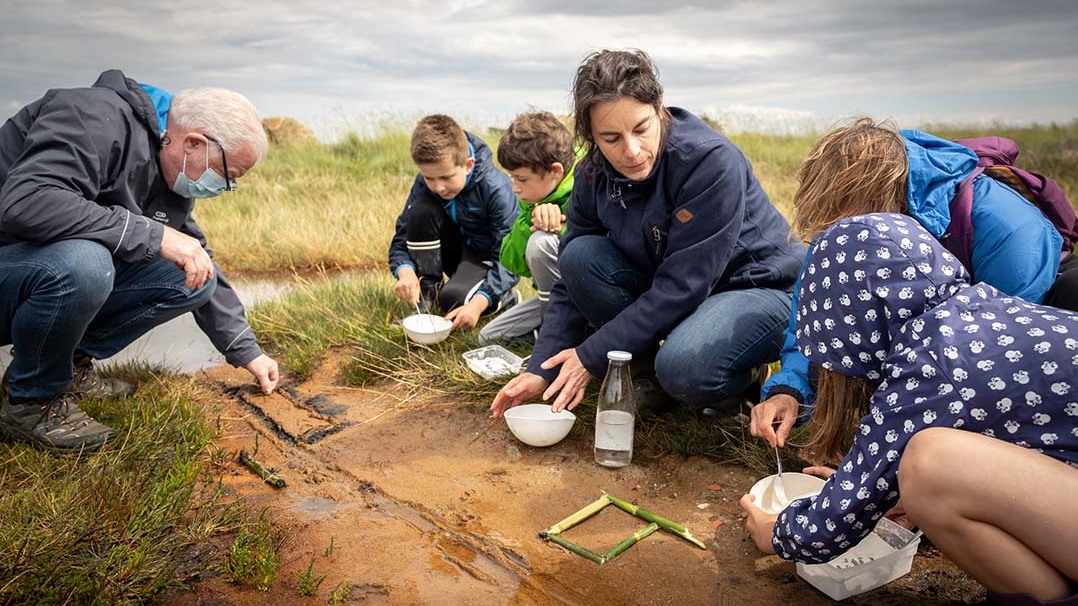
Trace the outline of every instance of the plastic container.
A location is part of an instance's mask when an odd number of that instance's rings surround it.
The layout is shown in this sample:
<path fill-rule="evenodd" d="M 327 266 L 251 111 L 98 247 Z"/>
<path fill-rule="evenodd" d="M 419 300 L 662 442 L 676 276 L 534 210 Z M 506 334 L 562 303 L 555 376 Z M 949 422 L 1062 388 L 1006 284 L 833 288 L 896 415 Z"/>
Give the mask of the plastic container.
<path fill-rule="evenodd" d="M 820 492 L 826 481 L 822 478 L 798 472 L 786 472 L 782 474 L 784 491 L 788 499 L 780 503 L 774 496 L 773 486 L 777 475 L 768 476 L 756 482 L 748 492 L 755 497 L 754 504 L 759 508 L 768 513 L 777 514 L 795 499 L 816 494 Z"/>
<path fill-rule="evenodd" d="M 556 413 L 552 412 L 550 404 L 527 404 L 510 408 L 504 412 L 504 417 L 510 430 L 517 439 L 531 446 L 544 447 L 558 443 L 569 433 L 576 419 L 573 413 L 564 409 Z"/>
<path fill-rule="evenodd" d="M 920 534 L 912 532 L 885 518 L 881 518 L 875 529 L 860 543 L 841 556 L 828 563 L 810 565 L 798 563 L 796 567 L 797 574 L 813 586 L 834 600 L 841 600 L 874 589 L 899 578 L 910 571 L 913 559 L 920 542 Z"/>
<path fill-rule="evenodd" d="M 452 322 L 441 316 L 430 314 L 414 314 L 403 319 L 402 324 L 406 334 L 409 338 L 420 344 L 437 344 L 448 338 L 452 328 Z"/>
<path fill-rule="evenodd" d="M 462 356 L 470 370 L 487 380 L 493 380 L 511 377 L 521 372 L 523 361 L 521 357 L 498 345 L 490 345 L 465 352 Z"/>

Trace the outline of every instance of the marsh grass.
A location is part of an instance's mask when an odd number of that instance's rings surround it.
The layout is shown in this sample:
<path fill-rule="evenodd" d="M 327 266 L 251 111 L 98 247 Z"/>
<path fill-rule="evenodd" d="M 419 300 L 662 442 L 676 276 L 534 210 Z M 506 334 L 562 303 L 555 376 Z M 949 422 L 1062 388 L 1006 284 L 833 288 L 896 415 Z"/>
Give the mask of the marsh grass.
<path fill-rule="evenodd" d="M 262 272 L 332 268 L 384 268 L 395 219 L 400 212 L 416 173 L 408 153 L 409 132 L 405 124 L 389 122 L 367 135 L 349 134 L 336 143 L 275 147 L 264 162 L 242 179 L 237 192 L 198 203 L 195 214 L 220 262 L 228 270 Z M 1023 150 L 1018 165 L 1049 175 L 1059 181 L 1074 202 L 1078 197 L 1078 122 L 1069 124 L 1025 128 L 989 127 L 973 129 L 949 125 L 929 126 L 927 130 L 948 138 L 1000 134 L 1016 140 Z M 743 133 L 729 135 L 751 161 L 756 175 L 778 209 L 787 217 L 791 215 L 797 168 L 817 136 L 787 136 Z M 478 133 L 494 150 L 499 135 L 496 130 Z"/>
<path fill-rule="evenodd" d="M 118 430 L 118 439 L 97 454 L 65 458 L 54 457 L 21 444 L 0 443 L 0 567 L 0 601 L 7 603 L 59 604 L 114 604 L 141 603 L 177 582 L 175 574 L 179 560 L 191 546 L 215 534 L 232 531 L 241 525 L 244 513 L 241 504 L 224 500 L 219 487 L 204 472 L 205 452 L 213 437 L 204 412 L 194 403 L 207 397 L 191 379 L 131 364 L 116 373 L 140 385 L 136 397 L 120 401 L 88 401 L 83 405 L 89 413 Z"/>

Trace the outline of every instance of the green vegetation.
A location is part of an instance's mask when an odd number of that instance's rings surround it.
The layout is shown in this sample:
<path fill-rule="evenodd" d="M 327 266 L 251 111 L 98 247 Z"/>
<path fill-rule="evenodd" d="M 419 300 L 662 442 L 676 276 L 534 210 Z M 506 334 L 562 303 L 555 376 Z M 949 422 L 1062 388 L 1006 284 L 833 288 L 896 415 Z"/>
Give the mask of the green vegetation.
<path fill-rule="evenodd" d="M 234 583 L 251 583 L 259 590 L 266 591 L 278 575 L 281 559 L 278 552 L 273 530 L 263 510 L 256 523 L 240 526 L 227 556 L 226 571 L 227 578 Z"/>
<path fill-rule="evenodd" d="M 315 559 L 312 557 L 307 568 L 298 574 L 297 592 L 302 596 L 313 596 L 326 578 L 326 575 L 318 575 L 314 570 Z"/>
<path fill-rule="evenodd" d="M 198 203 L 196 215 L 217 255 L 217 259 L 226 269 L 255 272 L 345 268 L 384 268 L 394 220 L 399 213 L 417 172 L 408 155 L 409 133 L 405 125 L 385 123 L 375 135 L 364 138 L 352 133 L 333 145 L 313 144 L 274 148 L 268 158 L 241 181 L 240 190 L 217 199 Z M 927 127 L 930 131 L 948 138 L 997 134 L 1015 139 L 1023 149 L 1020 164 L 1056 178 L 1075 201 L 1078 197 L 1078 123 L 1016 129 L 1000 127 L 965 129 L 952 126 Z M 789 217 L 796 181 L 796 169 L 817 136 L 785 136 L 744 133 L 730 136 L 753 163 L 755 173 L 777 207 Z M 494 148 L 498 136 L 497 131 L 478 133 Z"/>
<path fill-rule="evenodd" d="M 84 405 L 89 412 L 118 430 L 119 438 L 100 453 L 76 458 L 56 458 L 23 445 L 0 443 L 0 546 L 0 602 L 44 604 L 139 604 L 178 582 L 175 574 L 178 560 L 195 544 L 208 537 L 240 528 L 243 512 L 238 504 L 225 502 L 218 487 L 202 469 L 213 434 L 206 421 L 207 411 L 197 406 L 207 395 L 189 378 L 169 374 L 161 370 L 130 366 L 117 373 L 139 384 L 139 398 L 117 402 L 89 401 Z"/>

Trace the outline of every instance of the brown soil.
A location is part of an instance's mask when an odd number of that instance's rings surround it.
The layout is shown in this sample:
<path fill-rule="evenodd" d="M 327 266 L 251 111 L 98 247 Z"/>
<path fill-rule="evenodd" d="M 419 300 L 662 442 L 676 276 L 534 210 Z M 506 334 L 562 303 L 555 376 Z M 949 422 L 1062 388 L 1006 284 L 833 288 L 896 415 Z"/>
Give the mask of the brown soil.
<path fill-rule="evenodd" d="M 205 376 L 222 396 L 215 406 L 225 433 L 217 443 L 231 453 L 258 448 L 255 458 L 287 480 L 287 487 L 275 490 L 237 462 L 230 465 L 223 486 L 246 499 L 255 512 L 265 508 L 283 536 L 281 572 L 268 592 L 228 583 L 218 570 L 231 537 L 202 547 L 183 571 L 194 581 L 189 589 L 172 592 L 165 601 L 172 606 L 203 604 L 326 604 L 330 590 L 341 582 L 352 586 L 350 604 L 584 605 L 589 604 L 828 604 L 831 600 L 797 577 L 792 564 L 763 557 L 746 535 L 737 502 L 755 480 L 747 469 L 703 458 L 637 457 L 631 466 L 613 471 L 593 463 L 591 438 L 577 426 L 563 442 L 548 448 L 531 448 L 516 441 L 502 422 L 490 420 L 484 402 L 463 402 L 405 392 L 392 385 L 370 390 L 340 387 L 336 381 L 336 361 L 330 360 L 309 381 L 266 397 L 255 393 L 244 370 L 215 369 Z M 599 566 L 537 537 L 539 532 L 598 498 L 603 490 L 684 525 L 707 545 L 706 551 L 662 530 L 638 543 L 612 562 Z M 910 574 L 882 588 L 847 600 L 851 604 L 961 604 L 978 600 L 984 592 L 936 550 L 923 544 Z M 645 523 L 611 506 L 564 536 L 601 554 Z M 314 598 L 301 597 L 297 590 L 299 575 L 314 559 L 314 574 L 326 576 Z"/>

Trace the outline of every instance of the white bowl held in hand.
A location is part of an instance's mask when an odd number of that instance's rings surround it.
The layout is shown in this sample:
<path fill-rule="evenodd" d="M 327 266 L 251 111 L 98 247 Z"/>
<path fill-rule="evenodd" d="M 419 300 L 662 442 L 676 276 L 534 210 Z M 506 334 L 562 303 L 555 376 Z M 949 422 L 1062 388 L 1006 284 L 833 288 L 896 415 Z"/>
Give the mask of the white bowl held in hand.
<path fill-rule="evenodd" d="M 575 414 L 563 409 L 557 413 L 552 412 L 550 404 L 527 404 L 508 409 L 504 412 L 504 417 L 510 430 L 515 437 L 526 444 L 537 447 L 543 447 L 553 445 L 560 441 L 568 434 L 576 420 Z"/>
<path fill-rule="evenodd" d="M 403 319 L 402 324 L 408 337 L 418 343 L 423 344 L 434 344 L 442 342 L 449 336 L 453 323 L 441 316 L 430 314 L 414 314 Z"/>
<path fill-rule="evenodd" d="M 825 480 L 819 477 L 797 472 L 786 472 L 782 474 L 783 488 L 787 498 L 786 502 L 782 502 L 774 496 L 774 485 L 777 475 L 771 475 L 764 478 L 755 483 L 749 492 L 755 497 L 754 504 L 759 508 L 768 513 L 776 514 L 780 512 L 792 501 L 799 498 L 817 494 L 822 490 Z"/>

